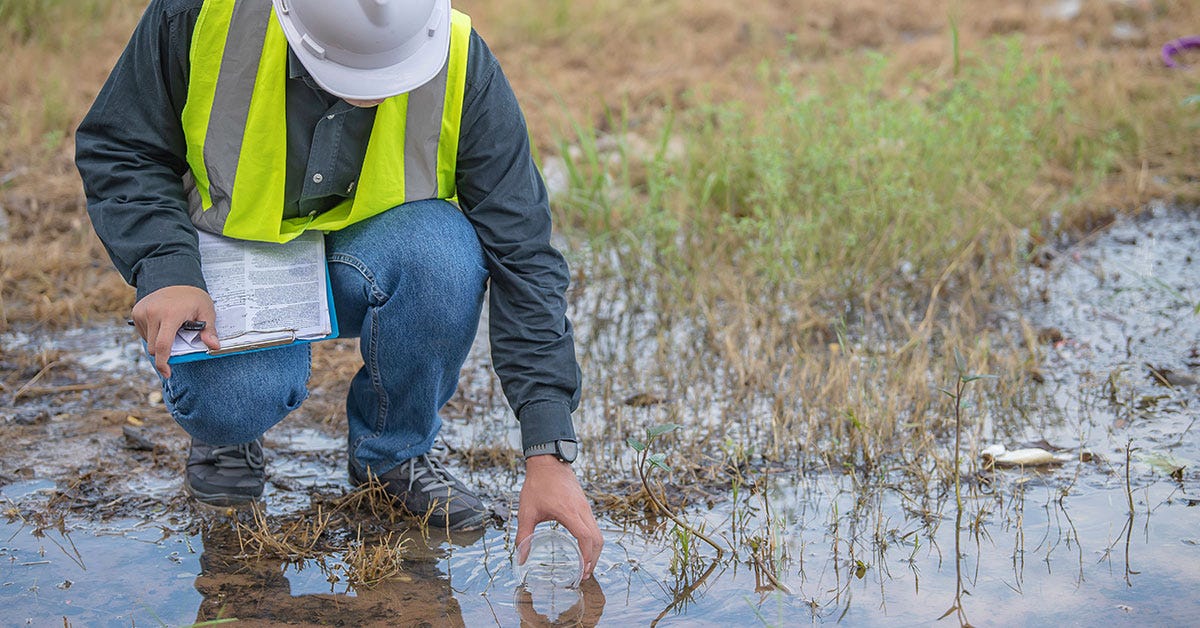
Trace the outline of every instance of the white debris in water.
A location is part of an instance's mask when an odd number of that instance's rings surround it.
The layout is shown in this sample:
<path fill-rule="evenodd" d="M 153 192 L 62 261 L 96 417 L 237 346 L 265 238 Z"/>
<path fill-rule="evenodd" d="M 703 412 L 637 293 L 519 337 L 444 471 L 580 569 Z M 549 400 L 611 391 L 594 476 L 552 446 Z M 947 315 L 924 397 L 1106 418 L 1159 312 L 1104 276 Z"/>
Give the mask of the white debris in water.
<path fill-rule="evenodd" d="M 1000 467 L 1020 467 L 1053 465 L 1071 461 L 1074 457 L 1069 454 L 1057 454 L 1041 448 L 1024 448 L 1010 451 L 1002 444 L 996 444 L 986 448 L 980 453 L 985 464 Z"/>

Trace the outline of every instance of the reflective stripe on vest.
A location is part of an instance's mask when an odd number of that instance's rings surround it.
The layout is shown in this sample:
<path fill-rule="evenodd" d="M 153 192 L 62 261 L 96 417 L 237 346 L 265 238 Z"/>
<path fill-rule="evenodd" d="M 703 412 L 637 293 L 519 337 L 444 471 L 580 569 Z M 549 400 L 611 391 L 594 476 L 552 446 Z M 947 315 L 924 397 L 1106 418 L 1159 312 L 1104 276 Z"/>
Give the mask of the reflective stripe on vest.
<path fill-rule="evenodd" d="M 319 215 L 283 219 L 287 152 L 286 88 L 288 73 L 288 46 L 270 0 L 205 0 L 195 27 L 191 49 L 188 96 L 181 119 L 187 143 L 189 213 L 196 226 L 207 231 L 241 239 L 286 242 L 308 229 L 337 230 L 406 202 L 435 198 L 450 199 L 456 195 L 455 174 L 471 27 L 468 16 L 452 10 L 449 60 L 432 80 L 411 92 L 386 99 L 378 108 L 354 196 Z"/>

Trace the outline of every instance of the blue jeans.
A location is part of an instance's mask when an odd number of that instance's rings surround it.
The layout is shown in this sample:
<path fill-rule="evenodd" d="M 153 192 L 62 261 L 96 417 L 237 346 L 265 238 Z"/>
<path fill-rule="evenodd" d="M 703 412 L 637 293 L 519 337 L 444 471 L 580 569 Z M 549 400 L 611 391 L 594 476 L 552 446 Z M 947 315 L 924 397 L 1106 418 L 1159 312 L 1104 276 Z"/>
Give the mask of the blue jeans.
<path fill-rule="evenodd" d="M 341 337 L 359 337 L 363 364 L 351 383 L 347 401 L 349 452 L 359 471 L 384 473 L 405 460 L 429 451 L 442 424 L 438 412 L 455 391 L 459 374 L 474 339 L 488 274 L 474 228 L 454 205 L 444 201 L 432 200 L 405 204 L 326 236 L 326 251 Z M 311 368 L 311 348 L 309 344 L 173 365 L 171 377 L 163 383 L 163 397 L 174 419 L 194 438 L 212 445 L 240 444 L 256 439 L 304 401 Z"/>

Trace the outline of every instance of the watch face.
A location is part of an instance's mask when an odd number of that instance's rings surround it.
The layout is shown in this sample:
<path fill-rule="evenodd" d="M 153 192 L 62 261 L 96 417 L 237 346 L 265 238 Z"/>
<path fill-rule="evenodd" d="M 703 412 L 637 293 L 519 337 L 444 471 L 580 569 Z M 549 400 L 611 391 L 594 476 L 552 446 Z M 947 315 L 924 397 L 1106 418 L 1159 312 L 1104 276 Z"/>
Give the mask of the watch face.
<path fill-rule="evenodd" d="M 574 462 L 578 453 L 578 443 L 573 441 L 565 440 L 559 440 L 557 443 L 559 457 L 566 462 Z"/>

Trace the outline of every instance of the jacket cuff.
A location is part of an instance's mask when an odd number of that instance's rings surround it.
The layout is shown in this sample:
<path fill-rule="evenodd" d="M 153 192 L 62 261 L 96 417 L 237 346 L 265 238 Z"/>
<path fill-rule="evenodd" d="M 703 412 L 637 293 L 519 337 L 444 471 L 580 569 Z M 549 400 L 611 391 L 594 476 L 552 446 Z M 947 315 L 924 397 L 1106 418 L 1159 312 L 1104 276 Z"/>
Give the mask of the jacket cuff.
<path fill-rule="evenodd" d="M 206 289 L 199 258 L 188 255 L 177 254 L 168 256 L 145 258 L 138 263 L 134 279 L 136 290 L 136 297 L 139 301 L 149 294 L 161 288 L 179 285 L 186 285 Z"/>
<path fill-rule="evenodd" d="M 560 440 L 577 440 L 574 429 L 568 404 L 555 401 L 533 401 L 521 408 L 518 417 L 521 426 L 522 444 L 522 451 L 532 446 Z"/>

